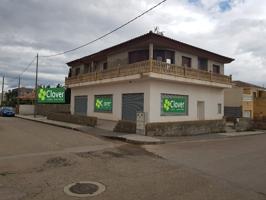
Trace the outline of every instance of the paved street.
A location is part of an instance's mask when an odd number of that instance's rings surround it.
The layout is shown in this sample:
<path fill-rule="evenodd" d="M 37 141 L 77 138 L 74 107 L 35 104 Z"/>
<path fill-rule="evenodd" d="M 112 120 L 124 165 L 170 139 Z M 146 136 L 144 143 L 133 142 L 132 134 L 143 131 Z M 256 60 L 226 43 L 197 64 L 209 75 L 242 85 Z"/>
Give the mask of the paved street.
<path fill-rule="evenodd" d="M 106 191 L 91 199 L 113 199 L 130 200 L 141 199 L 145 200 L 149 199 L 214 200 L 240 199 L 245 200 L 266 199 L 265 193 L 265 154 L 264 135 L 248 137 L 234 138 L 205 141 L 178 142 L 156 145 L 144 146 L 150 151 L 147 151 L 138 145 L 132 145 L 112 140 L 108 140 L 71 130 L 52 126 L 16 118 L 0 118 L 0 200 L 65 200 L 78 199 L 66 195 L 63 191 L 64 186 L 76 181 L 97 181 L 103 183 L 106 187 Z M 245 180 L 251 180 L 248 185 Z"/>
<path fill-rule="evenodd" d="M 177 141 L 162 145 L 150 146 L 146 146 L 147 150 L 160 156 L 170 161 L 178 166 L 182 165 L 208 175 L 238 186 L 247 190 L 252 191 L 266 195 L 266 134 L 260 134 L 262 135 L 247 136 L 243 137 L 211 139 L 202 139 L 187 141 Z"/>

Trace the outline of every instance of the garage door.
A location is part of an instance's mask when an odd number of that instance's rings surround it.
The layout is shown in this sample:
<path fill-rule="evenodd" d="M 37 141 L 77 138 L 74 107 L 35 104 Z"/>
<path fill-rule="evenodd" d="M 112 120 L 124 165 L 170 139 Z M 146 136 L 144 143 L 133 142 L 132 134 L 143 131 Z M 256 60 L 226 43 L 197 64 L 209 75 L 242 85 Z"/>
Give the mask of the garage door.
<path fill-rule="evenodd" d="M 144 108 L 144 94 L 142 93 L 135 93 L 131 94 L 123 94 L 122 97 L 122 119 L 125 120 L 136 121 L 136 114 L 138 111 L 143 112 Z"/>
<path fill-rule="evenodd" d="M 86 96 L 75 96 L 74 101 L 74 114 L 79 115 L 87 115 L 87 111 L 88 97 Z"/>

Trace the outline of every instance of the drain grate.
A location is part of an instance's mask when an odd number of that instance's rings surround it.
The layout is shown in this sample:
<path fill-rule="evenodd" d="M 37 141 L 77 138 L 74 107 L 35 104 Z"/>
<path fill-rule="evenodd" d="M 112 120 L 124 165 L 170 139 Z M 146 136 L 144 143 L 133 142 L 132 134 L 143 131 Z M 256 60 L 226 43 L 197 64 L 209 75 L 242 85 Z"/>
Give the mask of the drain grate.
<path fill-rule="evenodd" d="M 69 185 L 65 186 L 64 191 L 66 194 L 71 196 L 78 197 L 87 197 L 99 195 L 101 193 L 105 191 L 105 187 L 102 183 L 89 181 L 80 181 L 82 182 L 73 183 Z"/>

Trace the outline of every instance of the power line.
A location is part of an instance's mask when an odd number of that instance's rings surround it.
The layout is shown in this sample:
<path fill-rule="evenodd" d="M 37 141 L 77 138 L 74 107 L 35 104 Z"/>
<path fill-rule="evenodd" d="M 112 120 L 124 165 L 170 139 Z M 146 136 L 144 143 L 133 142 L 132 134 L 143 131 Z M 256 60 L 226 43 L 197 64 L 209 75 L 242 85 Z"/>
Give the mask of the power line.
<path fill-rule="evenodd" d="M 27 66 L 27 68 L 26 66 L 22 72 L 21 72 L 17 78 L 21 76 L 24 72 L 26 72 L 33 63 L 35 60 L 36 56 L 35 55 L 33 59 Z"/>
<path fill-rule="evenodd" d="M 64 51 L 64 52 L 53 54 L 52 55 L 40 56 L 38 57 L 44 57 L 48 58 L 49 57 L 53 57 L 65 54 L 79 49 L 89 45 L 109 35 L 124 27 L 129 24 L 146 14 L 154 9 L 163 3 L 167 1 L 168 0 L 164 0 L 160 2 L 154 6 L 147 10 L 142 13 L 134 18 L 119 26 L 107 33 L 89 42 L 72 49 Z"/>

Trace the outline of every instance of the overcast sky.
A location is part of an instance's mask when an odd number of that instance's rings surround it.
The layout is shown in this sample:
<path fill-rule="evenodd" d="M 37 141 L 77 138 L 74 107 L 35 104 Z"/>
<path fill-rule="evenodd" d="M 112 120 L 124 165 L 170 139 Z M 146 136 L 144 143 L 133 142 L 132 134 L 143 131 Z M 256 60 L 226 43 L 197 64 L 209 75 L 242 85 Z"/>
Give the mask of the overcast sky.
<path fill-rule="evenodd" d="M 158 26 L 165 36 L 203 48 L 227 56 L 235 58 L 234 62 L 225 66 L 225 74 L 233 74 L 233 79 L 245 81 L 261 85 L 266 84 L 266 0 L 167 0 L 166 2 L 138 20 L 104 39 L 75 52 L 49 59 L 45 58 L 40 58 L 40 76 L 39 83 L 54 85 L 58 83 L 64 83 L 64 78 L 67 74 L 68 68 L 66 62 L 82 57 L 148 32 Z M 36 54 L 45 55 L 56 53 L 70 49 L 92 40 L 129 20 L 159 2 L 161 0 L 73 0 L 0 0 L 0 76 L 4 73 L 9 77 L 17 77 Z M 34 64 L 22 76 L 22 86 L 34 86 Z M 18 85 L 18 78 L 6 78 L 5 90 Z"/>

